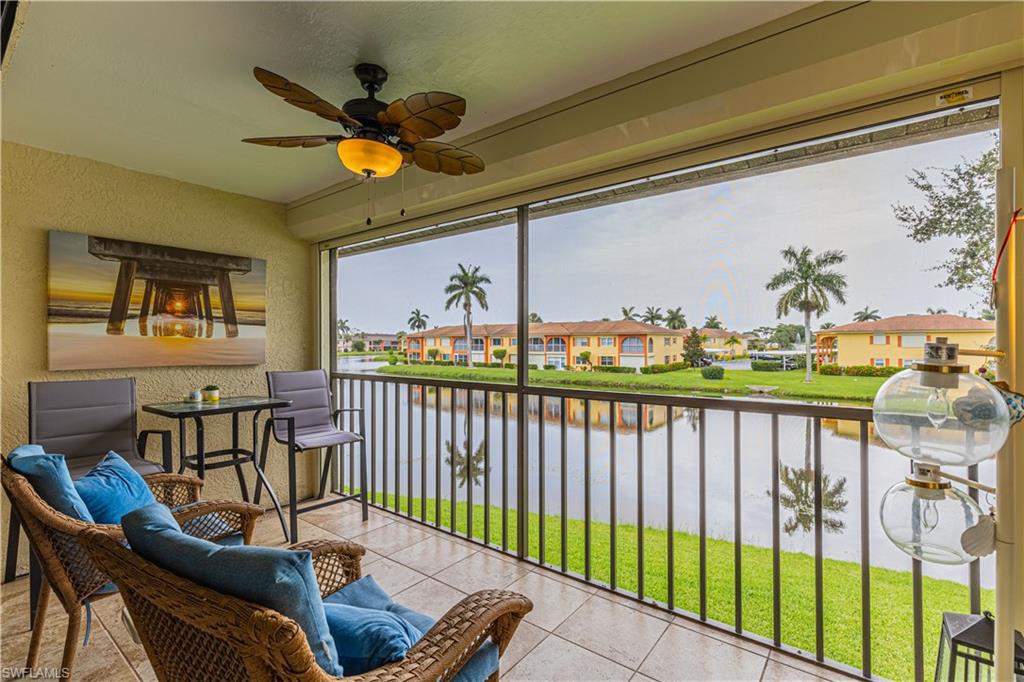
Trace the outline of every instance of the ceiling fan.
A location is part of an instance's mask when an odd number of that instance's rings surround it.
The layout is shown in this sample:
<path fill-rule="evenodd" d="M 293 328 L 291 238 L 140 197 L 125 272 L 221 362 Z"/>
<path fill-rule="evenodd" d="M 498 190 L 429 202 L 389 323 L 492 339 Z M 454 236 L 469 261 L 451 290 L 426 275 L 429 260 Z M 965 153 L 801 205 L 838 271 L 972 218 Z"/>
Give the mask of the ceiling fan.
<path fill-rule="evenodd" d="M 292 105 L 339 124 L 343 130 L 340 134 L 247 138 L 242 142 L 279 147 L 315 147 L 335 143 L 340 162 L 354 173 L 367 179 L 391 176 L 406 164 L 413 164 L 425 170 L 453 175 L 472 174 L 484 171 L 484 162 L 473 153 L 446 143 L 431 140 L 458 126 L 466 109 L 466 99 L 446 92 L 422 92 L 387 103 L 375 97 L 387 80 L 388 72 L 376 64 L 361 63 L 353 70 L 368 96 L 349 100 L 340 109 L 302 86 L 260 67 L 254 68 L 254 76 L 268 90 Z"/>

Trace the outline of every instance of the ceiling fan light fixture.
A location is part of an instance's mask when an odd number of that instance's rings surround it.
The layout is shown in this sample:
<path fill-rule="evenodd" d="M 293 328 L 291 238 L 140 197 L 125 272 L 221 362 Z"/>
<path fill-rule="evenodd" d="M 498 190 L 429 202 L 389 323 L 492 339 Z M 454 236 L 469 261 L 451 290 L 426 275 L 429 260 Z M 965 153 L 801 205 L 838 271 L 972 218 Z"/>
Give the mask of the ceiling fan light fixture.
<path fill-rule="evenodd" d="M 341 163 L 349 170 L 357 175 L 365 177 L 369 176 L 380 178 L 392 176 L 402 167 L 403 155 L 395 148 L 387 144 L 374 140 L 362 138 L 347 138 L 337 143 L 337 152 Z"/>

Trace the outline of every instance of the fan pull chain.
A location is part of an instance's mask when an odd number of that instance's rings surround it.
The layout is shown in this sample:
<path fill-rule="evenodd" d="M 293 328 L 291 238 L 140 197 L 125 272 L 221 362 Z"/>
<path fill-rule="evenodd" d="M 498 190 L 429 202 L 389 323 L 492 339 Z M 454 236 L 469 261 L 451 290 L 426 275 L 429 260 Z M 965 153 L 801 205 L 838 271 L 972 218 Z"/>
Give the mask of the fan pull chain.
<path fill-rule="evenodd" d="M 404 206 L 405 202 L 405 170 L 406 166 L 404 164 L 401 168 L 400 174 L 401 186 L 401 205 L 400 216 L 403 217 L 407 214 Z"/>
<path fill-rule="evenodd" d="M 363 181 L 367 188 L 366 193 L 366 225 L 368 226 L 372 225 L 371 186 L 372 179 L 368 173 Z"/>

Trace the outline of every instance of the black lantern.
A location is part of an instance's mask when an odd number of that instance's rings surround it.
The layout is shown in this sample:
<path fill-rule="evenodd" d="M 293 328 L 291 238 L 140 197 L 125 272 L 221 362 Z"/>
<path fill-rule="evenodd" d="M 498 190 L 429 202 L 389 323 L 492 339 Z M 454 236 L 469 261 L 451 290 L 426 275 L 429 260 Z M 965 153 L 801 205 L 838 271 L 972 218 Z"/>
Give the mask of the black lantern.
<path fill-rule="evenodd" d="M 995 679 L 993 651 L 994 647 L 994 620 L 990 611 L 980 615 L 970 614 L 944 613 L 935 678 L 935 682 L 991 681 Z M 1019 632 L 1015 634 L 1014 671 L 1015 679 L 1019 682 L 1024 682 L 1024 638 Z"/>

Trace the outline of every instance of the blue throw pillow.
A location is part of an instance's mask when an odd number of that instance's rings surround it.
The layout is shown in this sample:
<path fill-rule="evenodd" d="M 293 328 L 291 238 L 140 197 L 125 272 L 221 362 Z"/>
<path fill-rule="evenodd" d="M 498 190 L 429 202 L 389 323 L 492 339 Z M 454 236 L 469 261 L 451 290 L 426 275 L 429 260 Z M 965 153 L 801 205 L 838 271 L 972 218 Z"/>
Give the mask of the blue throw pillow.
<path fill-rule="evenodd" d="M 167 506 L 152 504 L 125 515 L 122 521 L 123 530 L 133 550 L 144 558 L 174 574 L 219 592 L 273 609 L 295 621 L 303 631 L 317 662 L 328 674 L 340 676 L 344 673 L 337 663 L 337 650 L 329 629 L 312 562 L 310 552 L 251 546 L 223 546 L 183 534 Z"/>
<path fill-rule="evenodd" d="M 86 474 L 75 482 L 74 485 L 96 523 L 107 524 L 120 524 L 123 516 L 132 511 L 157 502 L 142 476 L 137 472 L 120 456 L 114 452 L 110 452 Z"/>
<path fill-rule="evenodd" d="M 424 635 L 436 623 L 434 619 L 395 602 L 387 595 L 371 575 L 367 575 L 325 598 L 325 608 L 330 608 L 334 605 L 339 604 L 386 611 L 399 617 L 407 622 Z M 499 655 L 498 646 L 488 638 L 454 678 L 452 682 L 482 682 L 490 677 L 499 668 Z M 422 635 L 414 640 L 413 644 L 420 639 Z"/>
<path fill-rule="evenodd" d="M 324 608 L 328 626 L 338 651 L 338 663 L 343 667 L 345 676 L 362 674 L 388 663 L 403 660 L 412 644 L 422 638 L 422 633 L 402 618 L 387 611 L 340 604 L 325 603 Z"/>
<path fill-rule="evenodd" d="M 8 460 L 12 469 L 26 478 L 40 497 L 56 510 L 68 516 L 87 522 L 92 523 L 94 519 L 75 487 L 63 455 L 46 453 L 40 445 L 20 445 L 9 454 Z"/>

